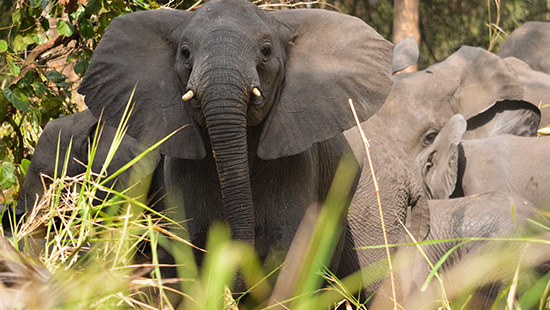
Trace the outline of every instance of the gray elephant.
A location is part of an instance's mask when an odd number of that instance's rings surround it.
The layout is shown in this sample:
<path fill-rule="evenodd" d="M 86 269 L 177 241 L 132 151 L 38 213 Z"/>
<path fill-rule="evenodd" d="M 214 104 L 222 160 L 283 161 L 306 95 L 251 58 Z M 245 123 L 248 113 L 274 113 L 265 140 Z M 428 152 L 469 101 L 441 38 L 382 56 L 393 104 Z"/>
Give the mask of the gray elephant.
<path fill-rule="evenodd" d="M 417 63 L 419 56 L 419 49 L 414 36 L 409 36 L 398 43 L 394 48 L 393 54 L 392 69 L 392 74 L 396 74 Z"/>
<path fill-rule="evenodd" d="M 116 133 L 116 128 L 106 125 L 98 125 L 98 121 L 89 110 L 67 116 L 48 122 L 41 135 L 36 147 L 34 155 L 28 168 L 26 176 L 15 210 L 15 215 L 22 215 L 32 210 L 35 205 L 43 195 L 44 187 L 50 185 L 54 176 L 61 177 L 66 155 L 71 143 L 70 153 L 67 166 L 66 175 L 71 177 L 76 176 L 86 171 L 86 165 L 90 164 L 88 159 L 91 144 L 97 133 L 99 138 L 91 169 L 92 172 L 99 174 L 106 159 Z M 132 167 L 105 185 L 112 187 L 115 181 L 125 188 L 130 186 L 134 182 L 153 174 L 159 163 L 158 153 L 151 152 Z M 134 138 L 125 135 L 106 171 L 108 176 L 115 172 L 146 150 L 145 146 Z M 162 188 L 162 175 L 155 177 L 159 186 L 152 191 Z M 106 198 L 106 192 L 98 191 L 97 199 L 102 199 Z M 162 169 L 158 169 L 158 174 L 162 174 Z"/>
<path fill-rule="evenodd" d="M 518 58 L 527 64 L 533 69 L 550 75 L 550 22 L 533 21 L 525 23 L 513 31 L 507 38 L 502 45 L 498 53 L 499 56 L 503 58 L 510 57 Z"/>
<path fill-rule="evenodd" d="M 515 194 L 504 192 L 490 192 L 461 198 L 430 200 L 429 204 L 431 220 L 430 231 L 425 241 L 436 240 L 476 238 L 492 238 L 519 237 L 531 232 L 533 227 L 527 227 L 527 219 L 536 217 L 535 206 L 522 197 Z M 469 241 L 460 246 L 447 257 L 440 269 L 449 299 L 454 299 L 461 289 L 468 287 L 467 283 L 471 280 L 462 273 L 453 276 L 452 269 L 458 270 L 461 264 L 472 270 L 478 266 L 470 261 L 480 255 L 483 251 L 494 250 L 503 245 L 510 246 L 514 245 L 493 242 L 486 240 Z M 468 304 L 469 309 L 490 309 L 500 292 L 513 278 L 514 266 L 510 268 L 494 268 L 490 271 L 486 269 L 478 270 L 478 274 L 485 272 L 484 276 L 479 280 L 476 294 Z M 422 293 L 418 291 L 431 271 L 431 267 L 423 256 L 418 252 L 415 264 L 415 274 L 413 278 L 416 283 L 407 309 L 429 309 L 428 304 L 435 308 L 432 301 L 439 298 L 438 281 L 434 278 L 426 291 Z M 421 246 L 433 266 L 451 249 L 465 240 L 434 243 Z M 516 253 L 519 259 L 520 245 L 515 245 L 514 250 L 506 247 L 507 251 Z"/>
<path fill-rule="evenodd" d="M 535 135 L 540 121 L 540 113 L 538 106 L 542 100 L 543 104 L 549 97 L 539 92 L 532 92 L 530 88 L 537 85 L 523 83 L 529 80 L 528 72 L 516 62 L 507 61 L 483 49 L 465 46 L 443 61 L 422 71 L 394 76 L 394 85 L 386 102 L 378 114 L 387 125 L 391 135 L 395 137 L 399 145 L 414 159 L 422 149 L 431 144 L 441 129 L 454 114 L 461 113 L 468 119 L 484 112 L 486 116 L 492 111 L 490 118 L 494 123 L 507 124 L 505 132 L 520 135 Z M 504 103 L 505 108 L 497 108 Z M 545 93 L 550 93 L 550 86 Z M 531 69 L 532 75 L 537 72 Z M 504 133 L 501 129 L 498 134 Z"/>
<path fill-rule="evenodd" d="M 550 139 L 543 137 L 520 137 L 512 135 L 502 135 L 479 139 L 462 140 L 467 124 L 462 115 L 458 114 L 451 118 L 436 138 L 433 144 L 422 151 L 415 160 L 415 169 L 422 178 L 428 197 L 435 199 L 442 199 L 450 197 L 461 197 L 491 191 L 503 191 L 515 193 L 522 196 L 540 208 L 547 208 L 550 201 L 550 175 L 544 167 L 548 166 L 547 157 L 550 146 Z"/>
<path fill-rule="evenodd" d="M 306 211 L 310 206 L 322 204 L 331 185 L 338 163 L 349 145 L 342 132 L 355 125 L 347 100 L 352 97 L 362 122 L 372 116 L 384 102 L 391 88 L 391 67 L 392 45 L 359 19 L 334 12 L 306 9 L 265 12 L 246 0 L 212 0 L 194 12 L 160 10 L 128 14 L 113 20 L 93 56 L 79 91 L 86 96 L 86 103 L 96 116 L 103 110 L 108 124 L 118 119 L 136 83 L 134 115 L 127 134 L 149 144 L 183 126 L 188 125 L 164 143 L 166 186 L 171 198 L 170 207 L 179 207 L 178 215 L 189 220 L 187 226 L 190 240 L 201 248 L 205 245 L 208 229 L 216 220 L 229 223 L 233 239 L 246 242 L 254 247 L 267 266 L 271 259 L 278 265 L 287 251 Z M 358 259 L 359 252 L 341 242 L 345 255 L 339 255 L 334 267 L 338 274 L 346 274 L 373 261 L 367 257 Z M 369 234 L 372 227 L 364 226 L 352 235 Z M 397 205 L 404 203 L 402 197 L 389 197 Z M 201 253 L 196 252 L 196 259 L 201 262 Z M 354 177 L 361 177 L 358 169 Z"/>

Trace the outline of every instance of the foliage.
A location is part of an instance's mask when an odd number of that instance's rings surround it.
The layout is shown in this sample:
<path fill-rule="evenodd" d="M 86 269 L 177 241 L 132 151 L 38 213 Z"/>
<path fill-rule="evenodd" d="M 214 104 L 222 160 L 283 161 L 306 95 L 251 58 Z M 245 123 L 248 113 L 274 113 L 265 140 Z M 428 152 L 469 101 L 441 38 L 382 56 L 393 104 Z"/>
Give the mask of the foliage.
<path fill-rule="evenodd" d="M 77 112 L 82 108 L 82 100 L 76 92 L 80 79 L 85 73 L 93 51 L 100 40 L 103 33 L 113 18 L 131 12 L 158 8 L 162 5 L 154 1 L 132 0 L 63 0 L 59 1 L 41 0 L 19 1 L 6 0 L 1 3 L 0 24 L 0 110 L 0 159 L 3 163 L 1 173 L 0 184 L 5 192 L 0 197 L 0 203 L 5 200 L 10 201 L 13 197 L 2 197 L 7 193 L 15 194 L 24 179 L 22 163 L 31 158 L 41 130 L 49 120 Z M 164 3 L 166 7 L 188 8 L 195 2 L 187 0 L 179 3 Z"/>

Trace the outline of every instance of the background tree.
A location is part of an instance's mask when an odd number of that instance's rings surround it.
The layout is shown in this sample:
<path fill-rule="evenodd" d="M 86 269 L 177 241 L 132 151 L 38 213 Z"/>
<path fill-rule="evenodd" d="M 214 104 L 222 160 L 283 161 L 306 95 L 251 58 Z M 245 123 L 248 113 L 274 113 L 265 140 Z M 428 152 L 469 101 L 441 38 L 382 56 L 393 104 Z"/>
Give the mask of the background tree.
<path fill-rule="evenodd" d="M 398 44 L 402 40 L 410 36 L 414 36 L 416 38 L 417 44 L 420 44 L 419 15 L 419 0 L 395 0 L 394 3 L 393 29 L 392 40 L 394 44 Z M 402 72 L 412 72 L 417 70 L 417 65 L 415 65 L 410 67 Z"/>

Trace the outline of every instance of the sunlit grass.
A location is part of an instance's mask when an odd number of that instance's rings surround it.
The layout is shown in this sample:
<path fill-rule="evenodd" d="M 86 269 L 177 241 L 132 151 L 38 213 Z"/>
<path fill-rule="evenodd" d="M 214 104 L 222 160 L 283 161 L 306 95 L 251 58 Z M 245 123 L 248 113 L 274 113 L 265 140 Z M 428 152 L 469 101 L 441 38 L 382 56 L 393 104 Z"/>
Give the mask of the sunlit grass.
<path fill-rule="evenodd" d="M 199 268 L 193 257 L 193 246 L 188 239 L 182 212 L 170 209 L 158 211 L 146 204 L 147 192 L 139 190 L 148 186 L 135 186 L 120 191 L 116 186 L 106 187 L 107 182 L 155 150 L 162 141 L 154 145 L 111 176 L 106 176 L 106 169 L 125 133 L 130 108 L 120 125 L 105 164 L 97 175 L 88 165 L 85 173 L 75 176 L 66 176 L 67 159 L 57 163 L 63 172 L 51 180 L 51 185 L 24 221 L 3 229 L 14 232 L 12 237 L 0 240 L 0 309 L 108 309 L 130 308 L 143 309 L 314 309 L 374 309 L 366 304 L 380 296 L 363 296 L 359 293 L 364 287 L 388 278 L 389 270 L 387 259 L 381 260 L 341 280 L 328 269 L 339 239 L 346 214 L 346 204 L 356 168 L 354 160 L 343 158 L 324 206 L 312 206 L 305 216 L 284 263 L 271 270 L 266 270 L 254 251 L 247 245 L 232 240 L 227 225 L 214 224 L 208 236 L 203 263 Z M 492 308 L 504 309 L 510 305 L 512 309 L 548 309 L 548 297 L 550 293 L 550 275 L 537 273 L 533 270 L 549 257 L 550 229 L 544 221 L 530 220 L 529 224 L 538 228 L 538 235 L 432 240 L 415 240 L 386 246 L 400 248 L 393 255 L 397 284 L 382 283 L 399 291 L 403 281 L 408 281 L 406 260 L 431 244 L 450 242 L 458 244 L 436 261 L 428 262 L 431 270 L 426 279 L 414 279 L 420 286 L 405 300 L 397 300 L 396 306 L 406 309 L 467 309 L 475 300 L 474 292 L 479 287 L 495 280 L 501 281 L 501 288 Z M 478 241 L 491 241 L 491 247 L 461 262 L 449 270 L 442 267 L 453 252 L 459 251 L 462 245 Z M 248 290 L 242 294 L 232 294 L 236 278 L 241 276 Z M 101 133 L 99 126 L 90 148 L 89 158 L 92 163 Z M 170 266 L 164 265 L 162 251 L 167 251 L 174 256 L 176 263 Z M 164 278 L 164 267 L 178 268 L 178 278 Z M 358 251 L 387 247 L 381 244 L 357 249 Z M 99 193 L 107 195 L 103 201 L 97 198 Z M 456 278 L 461 280 L 461 286 L 454 285 Z M 147 178 L 135 182 L 147 183 Z M 370 274 L 370 279 L 364 279 L 364 274 Z M 401 298 L 410 292 L 400 292 Z M 423 259 L 428 259 L 427 255 L 418 255 Z"/>

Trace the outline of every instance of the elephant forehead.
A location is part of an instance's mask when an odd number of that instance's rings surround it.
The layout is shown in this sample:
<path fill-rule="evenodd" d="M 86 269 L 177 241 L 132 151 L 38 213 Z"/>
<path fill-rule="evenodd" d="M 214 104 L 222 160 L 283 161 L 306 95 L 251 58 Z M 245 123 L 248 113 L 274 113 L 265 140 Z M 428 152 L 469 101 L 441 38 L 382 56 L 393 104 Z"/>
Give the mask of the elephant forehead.
<path fill-rule="evenodd" d="M 191 31 L 211 31 L 220 28 L 226 28 L 229 26 L 235 26 L 235 30 L 242 29 L 242 31 L 239 30 L 242 35 L 250 35 L 262 28 L 266 28 L 266 23 L 269 19 L 266 13 L 248 1 L 238 0 L 229 0 L 217 1 L 208 2 L 195 12 L 195 16 L 186 28 Z"/>

